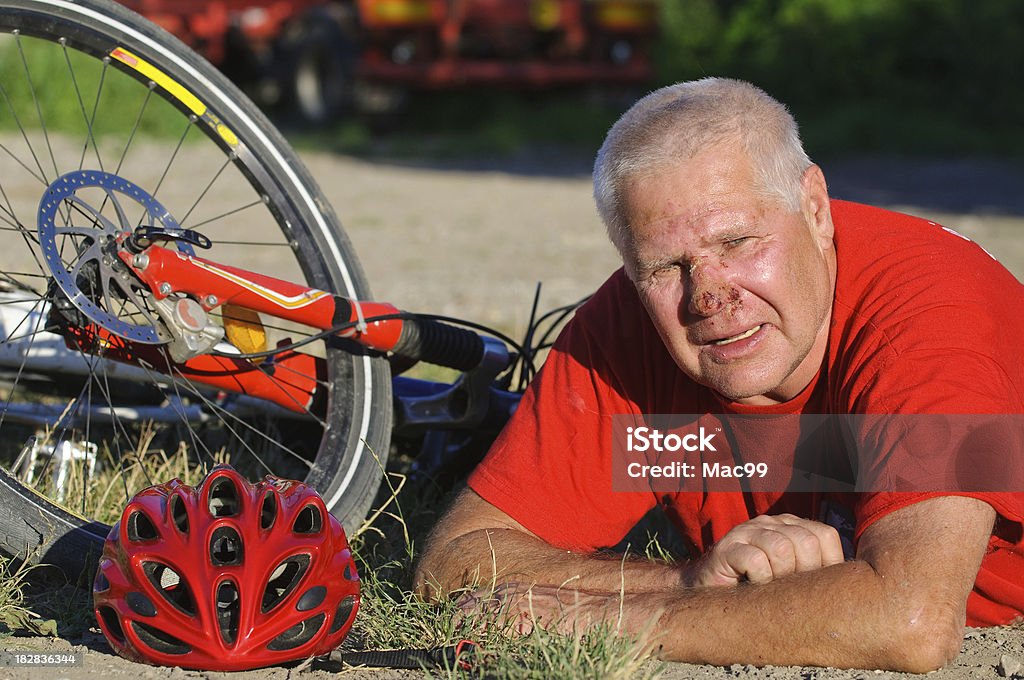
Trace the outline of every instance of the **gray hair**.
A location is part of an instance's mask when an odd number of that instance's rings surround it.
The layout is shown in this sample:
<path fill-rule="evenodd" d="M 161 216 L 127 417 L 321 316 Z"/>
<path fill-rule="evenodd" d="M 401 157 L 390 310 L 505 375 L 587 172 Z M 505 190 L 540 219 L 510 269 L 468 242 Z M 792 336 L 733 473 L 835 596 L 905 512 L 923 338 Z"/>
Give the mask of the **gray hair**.
<path fill-rule="evenodd" d="M 679 83 L 656 90 L 638 101 L 613 125 L 596 157 L 593 177 L 595 202 L 613 243 L 624 255 L 629 242 L 629 226 L 620 194 L 625 181 L 692 157 L 701 151 L 722 142 L 738 140 L 752 161 L 757 185 L 755 190 L 781 202 L 792 210 L 799 210 L 802 174 L 812 164 L 802 146 L 796 122 L 785 106 L 751 83 L 726 78 L 706 78 L 701 80 Z"/>

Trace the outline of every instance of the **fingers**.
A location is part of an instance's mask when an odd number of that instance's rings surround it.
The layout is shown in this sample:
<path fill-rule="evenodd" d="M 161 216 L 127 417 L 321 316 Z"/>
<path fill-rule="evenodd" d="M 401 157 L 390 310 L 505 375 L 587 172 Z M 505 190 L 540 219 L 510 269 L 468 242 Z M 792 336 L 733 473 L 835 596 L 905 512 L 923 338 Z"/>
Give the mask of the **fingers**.
<path fill-rule="evenodd" d="M 691 582 L 698 586 L 734 585 L 740 582 L 765 583 L 791 574 L 811 571 L 843 562 L 842 546 L 837 532 L 831 526 L 790 515 L 758 517 L 735 527 L 713 547 L 709 554 L 696 565 L 697 572 Z"/>
<path fill-rule="evenodd" d="M 814 535 L 816 542 L 809 537 L 804 538 L 809 543 L 805 547 L 809 549 L 816 549 L 820 556 L 820 566 L 825 567 L 844 562 L 845 558 L 840 537 L 836 529 L 830 525 L 797 517 L 789 514 L 784 514 L 776 517 L 783 525 L 791 527 L 798 527 L 809 532 Z"/>

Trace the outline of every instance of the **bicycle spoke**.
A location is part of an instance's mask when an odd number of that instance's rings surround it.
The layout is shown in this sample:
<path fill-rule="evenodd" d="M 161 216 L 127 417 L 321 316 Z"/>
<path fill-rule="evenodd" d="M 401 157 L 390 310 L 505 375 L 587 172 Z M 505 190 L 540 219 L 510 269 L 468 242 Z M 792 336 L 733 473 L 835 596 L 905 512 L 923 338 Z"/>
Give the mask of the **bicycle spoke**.
<path fill-rule="evenodd" d="M 105 57 L 102 61 L 103 66 L 101 70 L 96 93 L 93 103 L 93 107 L 91 115 L 87 117 L 86 123 L 89 131 L 89 135 L 83 147 L 78 167 L 81 170 L 84 166 L 85 157 L 87 153 L 89 142 L 91 139 L 99 168 L 102 172 L 104 168 L 99 148 L 94 135 L 94 129 L 95 121 L 106 80 L 107 71 L 110 63 L 110 57 Z M 84 103 L 83 105 L 83 115 L 84 113 Z"/>
<path fill-rule="evenodd" d="M 15 33 L 15 39 L 21 59 L 22 64 L 35 107 L 38 119 L 50 157 L 55 177 L 60 175 L 45 121 L 30 70 L 25 55 L 20 33 Z"/>
<path fill-rule="evenodd" d="M 13 230 L 18 232 L 22 240 L 33 260 L 39 272 L 43 272 L 47 271 L 40 260 L 37 251 L 39 244 L 38 237 L 36 233 L 28 229 L 18 220 L 10 201 L 1 183 L 0 186 L 0 195 L 3 199 L 6 207 L 0 205 L 0 221 L 12 226 Z M 10 231 L 11 229 L 0 227 L 0 231 Z M 43 276 L 39 274 L 27 274 L 24 276 Z M 4 214 L 9 215 L 10 219 L 2 215 Z"/>
<path fill-rule="evenodd" d="M 194 390 L 194 394 L 207 406 L 224 418 L 230 419 L 232 424 L 236 424 L 244 431 L 272 445 L 278 450 L 286 454 L 308 466 L 309 462 L 305 457 L 278 441 L 273 439 L 257 428 L 243 419 L 216 404 L 198 390 Z M 249 454 L 253 456 L 268 473 L 274 473 L 273 469 L 268 466 L 245 439 L 230 425 L 226 421 L 221 424 L 230 431 Z M 177 369 L 176 375 L 191 386 L 191 382 Z"/>
<path fill-rule="evenodd" d="M 103 168 L 95 138 L 93 128 L 93 122 L 89 115 L 87 114 L 84 101 L 75 71 L 72 65 L 65 38 L 60 38 L 60 42 L 70 77 L 82 117 L 87 129 L 87 134 L 81 158 L 78 165 L 78 170 L 82 169 L 84 164 L 84 160 L 88 147 L 91 141 L 100 169 Z"/>
<path fill-rule="evenodd" d="M 263 201 L 257 200 L 243 206 L 229 210 L 214 217 L 210 218 L 191 226 L 192 229 L 198 229 L 206 225 L 211 223 L 239 213 L 254 207 L 263 205 Z M 219 244 L 224 242 L 218 241 Z"/>
<path fill-rule="evenodd" d="M 184 228 L 188 219 L 195 209 L 206 196 L 220 177 L 224 171 L 232 162 L 230 156 L 217 171 L 213 177 L 203 190 L 199 196 L 185 214 L 179 219 L 179 224 Z"/>
<path fill-rule="evenodd" d="M 239 241 L 235 240 L 217 239 L 217 245 L 233 245 L 251 247 L 263 247 L 282 248 L 292 250 L 292 245 L 286 242 L 270 242 L 248 241 Z"/>
<path fill-rule="evenodd" d="M 186 429 L 189 435 L 193 449 L 204 463 L 205 469 L 205 460 L 210 460 L 211 462 L 216 459 L 214 454 L 199 435 L 192 427 L 188 426 Z M 179 385 L 176 380 L 171 380 L 170 386 L 174 392 L 176 399 L 174 403 L 179 413 L 181 422 L 188 423 L 188 419 L 183 410 L 183 405 L 188 402 L 181 396 Z M 152 366 L 146 365 L 148 373 Z"/>
<path fill-rule="evenodd" d="M 197 120 L 196 115 L 191 115 L 186 126 L 165 166 L 157 183 L 151 194 L 156 199 L 161 188 L 185 141 Z"/>
<path fill-rule="evenodd" d="M 0 307 L 8 305 L 25 305 L 34 302 L 40 298 L 37 294 L 30 298 L 14 299 L 0 298 Z M 9 282 L 16 283 L 13 279 Z M 25 291 L 28 292 L 35 292 L 33 291 Z M 4 276 L 1 273 L 0 276 Z"/>
<path fill-rule="evenodd" d="M 114 175 L 120 172 L 143 118 L 146 108 L 149 103 L 156 85 L 152 80 L 148 85 L 148 89 L 145 97 L 136 117 L 128 139 L 119 159 L 116 169 L 114 171 Z"/>
<path fill-rule="evenodd" d="M 49 184 L 45 178 L 46 174 L 32 145 L 29 139 L 28 134 L 14 108 L 14 104 L 9 97 L 6 89 L 0 82 L 0 92 L 7 104 L 9 110 L 33 159 L 40 174 L 37 175 L 23 163 L 12 153 L 4 146 L 4 150 L 30 173 L 44 185 Z"/>
<path fill-rule="evenodd" d="M 322 419 L 313 414 L 296 399 L 292 398 L 291 400 L 293 404 L 301 409 L 304 414 L 316 420 L 319 425 L 323 427 L 327 427 L 327 423 Z M 304 374 L 299 372 L 287 366 L 282 372 L 287 372 L 297 377 L 308 377 Z M 324 383 L 321 381 L 316 381 L 320 387 L 325 387 Z M 278 370 L 281 370 L 281 366 L 277 365 Z"/>
<path fill-rule="evenodd" d="M 37 279 L 47 281 L 51 278 L 49 275 L 37 272 L 25 272 L 8 271 L 4 272 L 0 272 L 0 276 L 2 276 L 12 283 L 16 283 L 20 278 L 33 279 Z"/>
<path fill-rule="evenodd" d="M 26 332 L 20 335 L 8 335 L 8 337 L 4 339 L 3 344 L 15 344 L 32 340 L 40 335 L 47 334 L 54 334 L 55 327 L 44 327 L 38 329 Z"/>
<path fill-rule="evenodd" d="M 21 354 L 21 359 L 17 366 L 16 374 L 12 384 L 17 386 L 20 381 L 32 348 L 32 344 L 37 336 L 37 334 L 30 334 L 27 340 L 28 347 Z M 3 410 L 0 414 L 0 429 L 3 428 L 6 415 L 16 393 L 17 389 L 11 389 L 5 401 Z M 44 301 L 40 297 L 30 309 L 23 319 L 14 327 L 13 332 L 17 333 L 34 312 L 42 305 Z M 42 315 L 41 310 L 38 315 L 41 321 Z M 6 337 L 3 344 L 8 344 Z M 9 338 L 12 332 L 7 332 Z"/>
<path fill-rule="evenodd" d="M 0 144 L 0 148 L 17 163 L 29 173 L 34 178 L 41 184 L 46 185 L 46 181 L 42 176 L 38 175 L 19 158 L 4 144 Z M 0 86 L 0 91 L 2 91 L 2 86 Z M 40 171 L 42 171 L 40 166 Z M 37 161 L 38 166 L 38 158 Z"/>

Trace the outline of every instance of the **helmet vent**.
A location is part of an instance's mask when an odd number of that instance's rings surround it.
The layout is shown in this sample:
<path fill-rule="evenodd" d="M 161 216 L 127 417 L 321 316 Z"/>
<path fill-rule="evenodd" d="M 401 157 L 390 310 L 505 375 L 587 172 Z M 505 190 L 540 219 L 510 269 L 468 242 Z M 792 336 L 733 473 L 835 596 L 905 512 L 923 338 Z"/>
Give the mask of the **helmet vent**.
<path fill-rule="evenodd" d="M 319 509 L 316 505 L 310 504 L 304 507 L 298 514 L 293 524 L 293 532 L 300 534 L 316 534 L 320 532 L 323 525 L 323 518 Z"/>
<path fill-rule="evenodd" d="M 140 510 L 136 510 L 129 515 L 126 528 L 128 540 L 132 542 L 141 542 L 154 540 L 160 536 L 156 527 L 146 514 Z"/>
<path fill-rule="evenodd" d="M 181 655 L 189 653 L 191 649 L 187 644 L 176 638 L 152 626 L 136 621 L 132 621 L 131 624 L 133 630 L 142 642 L 158 652 L 175 655 Z"/>
<path fill-rule="evenodd" d="M 100 605 L 97 610 L 108 633 L 119 643 L 125 644 L 125 636 L 116 612 L 110 605 Z"/>
<path fill-rule="evenodd" d="M 352 614 L 355 604 L 355 595 L 349 595 L 342 599 L 337 608 L 334 617 L 329 633 L 333 634 L 340 630 L 344 624 L 348 621 Z"/>
<path fill-rule="evenodd" d="M 240 503 L 238 489 L 229 477 L 221 476 L 213 481 L 209 494 L 209 512 L 214 517 L 225 517 L 238 515 Z"/>
<path fill-rule="evenodd" d="M 240 599 L 237 587 L 232 581 L 224 581 L 217 587 L 217 610 L 218 624 L 221 636 L 225 643 L 233 644 L 237 636 L 240 613 Z"/>
<path fill-rule="evenodd" d="M 326 617 L 322 612 L 288 629 L 268 644 L 267 648 L 273 651 L 283 651 L 296 648 L 311 640 L 321 628 Z"/>
<path fill-rule="evenodd" d="M 166 601 L 183 613 L 194 616 L 196 612 L 195 603 L 187 584 L 174 570 L 158 562 L 144 562 L 142 566 L 146 576 Z"/>
<path fill-rule="evenodd" d="M 171 498 L 171 517 L 174 525 L 182 534 L 188 534 L 189 530 L 189 521 L 185 503 L 181 496 L 174 494 Z"/>
<path fill-rule="evenodd" d="M 261 505 L 260 520 L 260 527 L 264 530 L 271 528 L 276 520 L 278 507 L 276 494 L 269 490 L 264 497 Z"/>
<path fill-rule="evenodd" d="M 157 615 L 157 611 L 150 599 L 140 592 L 133 591 L 126 594 L 126 604 L 137 614 L 148 617 L 152 617 Z"/>
<path fill-rule="evenodd" d="M 227 526 L 220 526 L 213 532 L 210 542 L 210 559 L 213 566 L 235 566 L 243 563 L 243 546 L 241 538 L 234 528 Z"/>
<path fill-rule="evenodd" d="M 304 593 L 296 605 L 297 611 L 309 611 L 319 606 L 325 600 L 327 589 L 322 585 L 312 587 Z"/>
<path fill-rule="evenodd" d="M 283 601 L 287 596 L 293 592 L 308 568 L 310 561 L 310 556 L 306 554 L 299 554 L 291 557 L 284 561 L 275 569 L 270 578 L 263 595 L 261 608 L 263 613 L 268 612 Z"/>
<path fill-rule="evenodd" d="M 110 587 L 109 581 L 101 571 L 97 571 L 93 587 L 93 592 L 100 593 L 107 591 Z"/>

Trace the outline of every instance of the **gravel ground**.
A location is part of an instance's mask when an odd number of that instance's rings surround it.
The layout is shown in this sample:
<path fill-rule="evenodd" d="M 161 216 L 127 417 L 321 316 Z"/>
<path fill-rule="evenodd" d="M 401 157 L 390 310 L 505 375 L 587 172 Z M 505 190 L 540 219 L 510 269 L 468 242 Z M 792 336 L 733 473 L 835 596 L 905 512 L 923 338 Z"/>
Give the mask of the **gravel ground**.
<path fill-rule="evenodd" d="M 375 296 L 411 310 L 458 315 L 519 333 L 525 326 L 536 281 L 544 281 L 543 308 L 568 303 L 590 293 L 618 263 L 592 207 L 586 159 L 524 157 L 505 164 L 491 161 L 444 167 L 366 161 L 309 152 L 304 158 L 341 216 L 372 283 Z M 1021 278 L 1024 274 L 1024 176 L 1019 168 L 988 161 L 904 161 L 892 159 L 855 159 L 823 164 L 835 196 L 871 201 L 933 218 L 979 241 Z M 84 666 L 58 669 L 5 668 L 0 674 L 13 678 L 81 678 L 93 676 L 147 678 L 260 678 L 324 677 L 334 669 L 274 669 L 238 674 L 198 673 L 136 665 L 111 655 L 101 637 L 91 636 L 83 640 L 12 638 L 0 642 L 0 648 L 55 652 L 73 650 L 84 652 Z M 970 630 L 956 663 L 930 677 L 948 679 L 1010 676 L 1020 671 L 1024 656 L 1024 628 Z M 713 667 L 669 663 L 665 677 L 713 679 L 743 677 L 847 679 L 896 677 L 901 674 L 806 668 Z M 381 679 L 419 677 L 417 673 L 348 671 L 345 677 Z"/>

